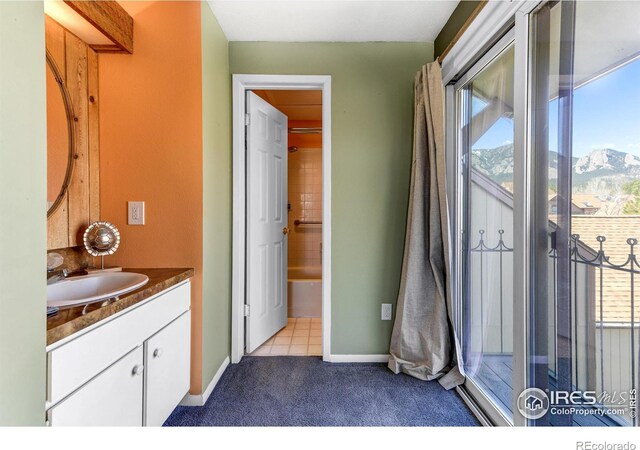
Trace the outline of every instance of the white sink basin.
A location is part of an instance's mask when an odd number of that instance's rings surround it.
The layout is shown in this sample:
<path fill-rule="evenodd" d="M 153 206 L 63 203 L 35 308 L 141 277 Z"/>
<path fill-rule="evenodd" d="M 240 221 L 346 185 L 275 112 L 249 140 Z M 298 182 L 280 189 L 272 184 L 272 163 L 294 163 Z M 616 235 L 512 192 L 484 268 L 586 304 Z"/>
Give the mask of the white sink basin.
<path fill-rule="evenodd" d="M 146 284 L 149 279 L 146 275 L 128 272 L 104 272 L 82 276 L 69 278 L 47 286 L 47 306 L 60 307 L 67 307 L 90 303 L 115 297 L 136 289 Z"/>

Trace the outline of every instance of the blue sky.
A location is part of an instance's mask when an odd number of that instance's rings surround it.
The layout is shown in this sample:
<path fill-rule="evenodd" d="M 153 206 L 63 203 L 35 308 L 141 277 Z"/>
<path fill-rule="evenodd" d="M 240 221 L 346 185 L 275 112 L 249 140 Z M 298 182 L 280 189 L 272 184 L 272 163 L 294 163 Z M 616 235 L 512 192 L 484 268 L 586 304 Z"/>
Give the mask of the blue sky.
<path fill-rule="evenodd" d="M 574 131 L 573 154 L 578 157 L 586 154 L 596 148 L 608 147 L 640 156 L 640 59 L 639 59 L 576 90 L 574 96 Z M 473 146 L 478 149 L 496 147 L 513 141 L 513 120 L 502 118 Z M 557 151 L 557 100 L 550 103 L 550 150 Z M 481 104 L 475 100 L 473 106 L 474 114 Z"/>

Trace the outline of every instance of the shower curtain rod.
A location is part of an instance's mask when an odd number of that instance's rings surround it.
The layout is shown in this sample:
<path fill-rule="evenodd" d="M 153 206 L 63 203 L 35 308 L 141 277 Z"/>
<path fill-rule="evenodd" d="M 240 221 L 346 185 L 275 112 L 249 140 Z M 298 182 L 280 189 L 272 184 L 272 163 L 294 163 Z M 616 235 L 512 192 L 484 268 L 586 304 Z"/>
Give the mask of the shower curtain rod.
<path fill-rule="evenodd" d="M 288 129 L 289 134 L 322 134 L 322 127 L 292 127 Z"/>

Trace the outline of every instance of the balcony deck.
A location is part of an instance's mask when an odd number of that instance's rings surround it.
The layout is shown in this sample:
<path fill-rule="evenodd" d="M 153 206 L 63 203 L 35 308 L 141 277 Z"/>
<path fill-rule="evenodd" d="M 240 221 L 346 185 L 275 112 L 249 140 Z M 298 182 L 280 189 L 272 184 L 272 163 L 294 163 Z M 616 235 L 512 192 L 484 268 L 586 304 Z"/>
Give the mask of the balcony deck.
<path fill-rule="evenodd" d="M 511 355 L 484 355 L 482 363 L 478 371 L 475 376 L 475 381 L 479 382 L 483 389 L 493 397 L 497 402 L 500 408 L 512 415 L 512 380 L 513 372 Z M 594 415 L 573 415 L 573 426 L 621 426 L 618 422 L 609 417 L 605 417 Z M 552 383 L 551 389 L 555 388 Z"/>

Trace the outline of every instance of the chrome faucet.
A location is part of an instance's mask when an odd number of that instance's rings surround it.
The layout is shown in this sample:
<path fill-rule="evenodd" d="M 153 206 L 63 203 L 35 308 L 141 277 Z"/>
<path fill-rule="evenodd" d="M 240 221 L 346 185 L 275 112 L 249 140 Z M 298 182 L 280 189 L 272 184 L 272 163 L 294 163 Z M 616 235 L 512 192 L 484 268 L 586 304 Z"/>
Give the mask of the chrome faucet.
<path fill-rule="evenodd" d="M 68 269 L 61 269 L 63 270 L 53 271 L 54 270 L 48 271 L 47 280 L 47 285 L 50 285 L 63 280 L 67 278 L 69 276 L 69 272 Z"/>
<path fill-rule="evenodd" d="M 64 268 L 60 270 L 54 270 L 63 264 L 63 258 L 60 254 L 52 252 L 47 255 L 47 285 L 50 285 L 56 283 L 72 276 L 81 275 L 85 275 L 88 273 L 86 267 L 71 271 L 68 269 Z"/>
<path fill-rule="evenodd" d="M 76 276 L 87 275 L 88 271 L 84 268 L 80 268 L 76 270 L 72 271 L 65 269 L 54 271 L 48 271 L 47 284 L 50 285 L 66 279 L 70 277 Z"/>

